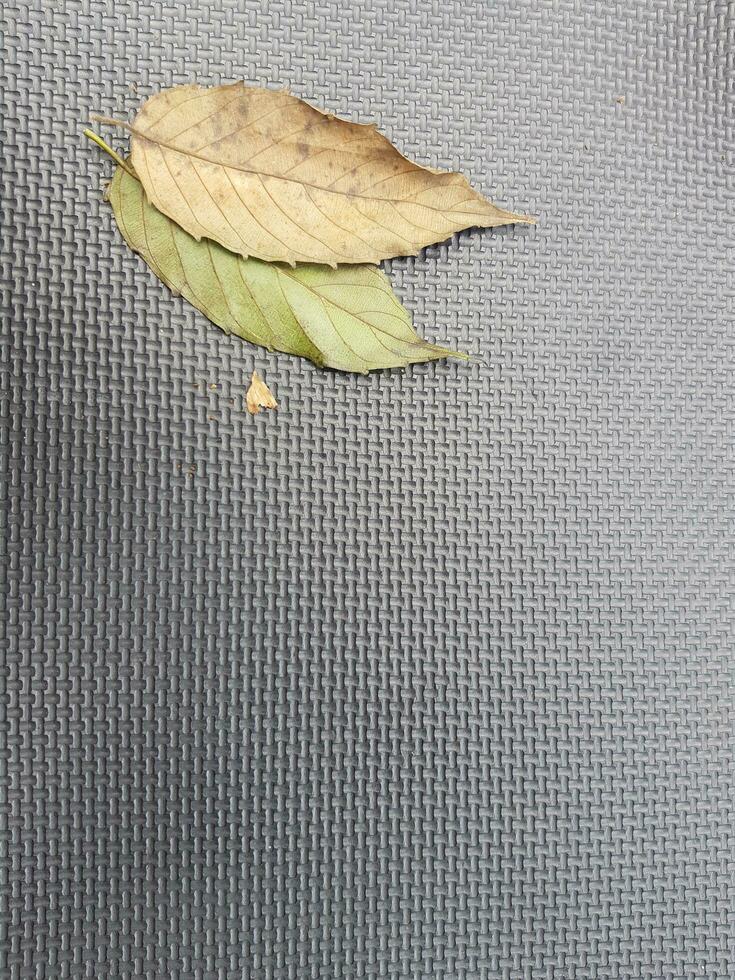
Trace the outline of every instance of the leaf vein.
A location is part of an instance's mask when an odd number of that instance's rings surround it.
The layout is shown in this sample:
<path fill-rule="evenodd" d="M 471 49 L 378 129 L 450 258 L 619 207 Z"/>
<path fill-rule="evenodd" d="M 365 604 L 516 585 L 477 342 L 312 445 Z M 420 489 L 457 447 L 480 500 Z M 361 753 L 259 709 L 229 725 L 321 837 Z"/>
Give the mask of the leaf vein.
<path fill-rule="evenodd" d="M 242 92 L 238 92 L 236 96 L 230 99 L 222 105 L 217 107 L 210 113 L 200 120 L 190 123 L 181 130 L 167 138 L 170 140 L 174 140 L 194 129 L 202 125 L 213 117 L 218 115 L 242 97 Z"/>
<path fill-rule="evenodd" d="M 198 148 L 195 152 L 201 153 L 201 151 L 233 137 L 246 130 L 264 118 L 280 110 L 290 101 L 290 96 L 276 106 L 271 108 L 269 111 L 262 114 L 254 119 L 248 120 L 229 133 Z"/>
<path fill-rule="evenodd" d="M 271 336 L 271 342 L 275 347 L 277 339 L 276 334 L 270 323 L 269 319 L 244 276 L 242 266 L 245 260 L 238 257 L 237 262 L 238 273 L 245 288 L 262 318 L 265 325 Z"/>
<path fill-rule="evenodd" d="M 314 199 L 309 187 L 303 187 L 307 195 L 312 204 L 323 217 L 342 231 L 350 234 L 375 252 L 374 246 L 359 235 L 353 230 L 346 229 L 328 215 Z M 344 257 L 348 257 L 346 253 L 335 253 L 340 254 Z"/>
<path fill-rule="evenodd" d="M 267 228 L 261 222 L 246 203 L 237 187 L 227 169 L 223 168 L 230 184 L 235 192 L 242 206 L 259 227 L 268 235 L 282 246 L 286 251 L 290 251 L 289 246 L 279 237 Z"/>
<path fill-rule="evenodd" d="M 198 171 L 196 165 L 192 164 L 192 170 L 193 170 L 210 199 L 219 211 L 225 221 L 236 235 L 240 242 L 241 246 L 247 246 L 240 232 L 234 227 L 221 207 L 214 197 L 207 184 L 202 178 Z M 216 240 L 218 236 L 213 236 Z"/>
<path fill-rule="evenodd" d="M 416 244 L 414 240 L 407 238 L 396 231 L 390 228 L 379 221 L 373 216 L 364 212 L 356 205 L 355 206 L 358 212 L 380 227 L 385 231 L 387 231 L 408 244 L 413 248 Z"/>
<path fill-rule="evenodd" d="M 320 297 L 320 301 L 335 332 L 339 336 L 343 343 L 354 355 L 357 358 L 367 365 L 369 365 L 370 361 L 361 355 L 348 343 L 343 334 L 335 322 L 326 304 L 325 298 Z"/>
<path fill-rule="evenodd" d="M 323 304 L 327 303 L 345 313 L 360 322 L 364 322 L 368 326 L 373 326 L 366 321 L 361 320 L 361 315 L 340 305 L 327 297 L 322 296 L 317 290 L 287 271 L 283 269 L 278 269 L 279 273 L 292 279 L 319 298 Z M 394 335 L 384 328 L 380 327 L 375 327 L 387 335 L 407 345 L 417 347 L 423 347 L 427 346 L 427 342 L 421 339 L 415 332 L 410 324 L 407 324 L 417 338 L 416 342 L 405 340 Z"/>
<path fill-rule="evenodd" d="M 159 153 L 169 174 L 175 185 L 181 198 L 184 202 L 196 223 L 204 234 L 207 235 L 208 231 L 198 218 L 185 195 L 182 187 L 178 179 L 172 170 L 163 151 L 159 146 Z M 151 170 L 146 159 L 146 170 L 151 180 Z M 163 210 L 160 206 L 158 210 Z"/>
<path fill-rule="evenodd" d="M 347 253 L 340 253 L 327 244 L 308 232 L 304 227 L 288 215 L 275 199 L 269 188 L 268 188 L 262 175 L 257 173 L 261 185 L 276 208 L 302 232 L 332 253 L 334 255 L 339 257 L 348 258 Z M 286 244 L 282 242 L 288 253 L 291 251 Z M 306 255 L 302 251 L 301 255 Z"/>

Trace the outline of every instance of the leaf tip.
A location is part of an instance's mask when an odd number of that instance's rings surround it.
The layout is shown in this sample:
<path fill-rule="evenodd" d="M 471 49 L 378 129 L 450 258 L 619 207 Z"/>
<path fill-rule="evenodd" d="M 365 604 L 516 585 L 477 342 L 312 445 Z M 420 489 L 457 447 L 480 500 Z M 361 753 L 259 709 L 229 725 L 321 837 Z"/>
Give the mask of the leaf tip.
<path fill-rule="evenodd" d="M 534 225 L 537 223 L 537 219 L 533 216 L 514 213 L 500 209 L 503 223 L 508 224 L 525 224 Z"/>
<path fill-rule="evenodd" d="M 430 344 L 426 346 L 429 346 L 435 358 L 452 358 L 470 362 L 472 359 L 471 355 L 463 351 L 446 348 L 439 345 Z"/>

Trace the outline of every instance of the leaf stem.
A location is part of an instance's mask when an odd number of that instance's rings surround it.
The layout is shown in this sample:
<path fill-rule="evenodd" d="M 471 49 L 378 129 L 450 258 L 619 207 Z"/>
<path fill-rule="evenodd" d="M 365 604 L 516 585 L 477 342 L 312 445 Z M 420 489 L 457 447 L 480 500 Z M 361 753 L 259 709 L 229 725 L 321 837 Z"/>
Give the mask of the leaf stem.
<path fill-rule="evenodd" d="M 137 175 L 130 165 L 97 134 L 89 128 L 83 129 L 83 134 L 103 150 L 121 167 L 131 176 L 137 179 Z"/>
<path fill-rule="evenodd" d="M 132 128 L 128 122 L 103 115 L 95 113 L 90 115 L 90 120 L 103 124 L 132 131 Z"/>

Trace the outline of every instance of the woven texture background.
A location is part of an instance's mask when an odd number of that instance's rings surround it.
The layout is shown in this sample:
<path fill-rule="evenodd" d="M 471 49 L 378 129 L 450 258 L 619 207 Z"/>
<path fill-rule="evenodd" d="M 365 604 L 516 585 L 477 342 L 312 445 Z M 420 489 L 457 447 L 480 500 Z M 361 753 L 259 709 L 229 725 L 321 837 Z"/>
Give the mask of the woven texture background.
<path fill-rule="evenodd" d="M 378 977 L 550 980 L 735 977 L 735 332 L 733 328 L 733 25 L 726 2 L 613 3 L 368 0 L 364 2 L 5 0 L 2 237 L 2 596 L 0 646 L 0 978 L 284 980 Z M 351 119 L 376 120 L 401 149 L 431 165 L 463 169 L 495 202 L 540 216 L 538 227 L 468 234 L 389 269 L 422 334 L 472 352 L 472 363 L 448 362 L 367 377 L 342 376 L 229 339 L 161 285 L 124 246 L 100 193 L 110 163 L 79 135 L 92 110 L 125 115 L 157 88 L 194 79 L 281 85 Z M 251 419 L 243 409 L 247 376 L 256 365 L 276 391 L 281 410 Z"/>

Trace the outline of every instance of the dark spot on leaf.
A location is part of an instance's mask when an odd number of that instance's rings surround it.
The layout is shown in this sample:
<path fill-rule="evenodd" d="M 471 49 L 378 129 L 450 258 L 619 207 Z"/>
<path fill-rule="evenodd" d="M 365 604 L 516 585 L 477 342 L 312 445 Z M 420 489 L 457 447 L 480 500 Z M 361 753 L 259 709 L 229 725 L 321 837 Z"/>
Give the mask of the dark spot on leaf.
<path fill-rule="evenodd" d="M 222 115 L 218 114 L 212 118 L 212 133 L 215 138 L 222 136 L 225 132 L 225 124 Z"/>

